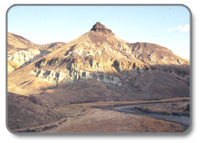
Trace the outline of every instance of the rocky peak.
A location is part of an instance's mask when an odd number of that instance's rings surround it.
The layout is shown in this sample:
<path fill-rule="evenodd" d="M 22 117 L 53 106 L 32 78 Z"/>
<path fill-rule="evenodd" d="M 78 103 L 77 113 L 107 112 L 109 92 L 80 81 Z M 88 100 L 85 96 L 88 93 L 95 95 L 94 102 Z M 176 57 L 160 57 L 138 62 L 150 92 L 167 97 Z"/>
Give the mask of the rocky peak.
<path fill-rule="evenodd" d="M 100 32 L 107 33 L 111 33 L 113 32 L 109 29 L 107 29 L 107 27 L 99 22 L 96 22 L 95 26 L 94 24 L 91 30 L 91 31 Z"/>

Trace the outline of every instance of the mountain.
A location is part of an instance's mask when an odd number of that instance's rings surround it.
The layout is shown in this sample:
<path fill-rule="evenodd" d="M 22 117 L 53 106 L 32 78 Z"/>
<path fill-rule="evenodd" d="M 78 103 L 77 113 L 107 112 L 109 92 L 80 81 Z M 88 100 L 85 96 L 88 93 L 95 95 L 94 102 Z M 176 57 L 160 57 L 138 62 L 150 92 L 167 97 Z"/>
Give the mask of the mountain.
<path fill-rule="evenodd" d="M 59 43 L 54 43 L 43 45 L 41 45 L 35 44 L 28 40 L 23 37 L 20 36 L 12 33 L 8 33 L 7 36 L 8 45 L 7 49 L 8 63 L 8 73 L 9 73 L 15 70 L 32 62 L 45 55 L 49 53 L 53 50 L 58 48 L 64 45 L 64 43 L 58 42 Z"/>
<path fill-rule="evenodd" d="M 49 110 L 59 105 L 75 103 L 82 103 L 102 101 L 118 101 L 141 100 L 151 100 L 178 97 L 186 97 L 190 96 L 190 62 L 176 55 L 168 49 L 159 45 L 148 43 L 129 43 L 120 39 L 108 28 L 98 21 L 89 31 L 76 39 L 66 44 L 60 43 L 39 46 L 41 45 L 34 44 L 24 38 L 8 33 L 8 67 L 11 65 L 15 70 L 9 73 L 8 78 L 9 105 L 12 109 L 9 114 L 13 115 L 16 112 L 22 113 L 25 119 L 24 114 L 16 103 L 20 103 L 20 108 L 24 104 L 30 104 L 26 106 L 35 113 L 35 110 L 48 107 Z M 27 51 L 35 56 L 28 56 L 26 61 L 22 55 L 28 55 L 18 53 Z M 12 116 L 9 123 L 16 124 Z M 50 117 L 45 114 L 44 118 Z M 34 116 L 38 115 L 30 115 L 29 118 Z M 28 106 L 33 106 L 33 109 Z M 23 125 L 23 122 L 18 123 Z"/>
<path fill-rule="evenodd" d="M 159 74 L 171 77 L 178 80 L 181 84 L 188 83 L 189 75 L 189 61 L 186 60 L 175 55 L 168 49 L 158 45 L 149 43 L 129 43 L 118 38 L 110 29 L 98 22 L 92 27 L 91 30 L 73 41 L 51 52 L 50 53 L 47 47 L 46 49 L 39 47 L 30 46 L 29 51 L 34 48 L 38 51 L 46 50 L 48 54 L 42 55 L 39 59 L 11 74 L 8 81 L 13 88 L 7 88 L 13 91 L 18 90 L 21 94 L 29 95 L 29 92 L 25 93 L 27 88 L 33 95 L 35 90 L 36 91 L 44 92 L 42 88 L 47 88 L 51 86 L 56 86 L 71 83 L 76 83 L 80 81 L 95 80 L 102 83 L 106 86 L 111 86 L 111 88 L 118 87 L 122 87 L 126 85 L 131 91 L 135 89 L 131 87 L 136 86 L 138 91 L 139 85 L 136 81 L 146 75 L 151 74 L 152 79 L 156 78 Z M 24 80 L 19 76 L 27 76 L 26 80 Z M 28 45 L 35 45 L 27 41 Z M 36 86 L 36 84 L 40 83 L 40 87 Z M 151 81 L 149 77 L 147 84 Z M 16 80 L 16 74 L 18 75 Z M 179 89 L 178 91 L 183 89 Z"/>

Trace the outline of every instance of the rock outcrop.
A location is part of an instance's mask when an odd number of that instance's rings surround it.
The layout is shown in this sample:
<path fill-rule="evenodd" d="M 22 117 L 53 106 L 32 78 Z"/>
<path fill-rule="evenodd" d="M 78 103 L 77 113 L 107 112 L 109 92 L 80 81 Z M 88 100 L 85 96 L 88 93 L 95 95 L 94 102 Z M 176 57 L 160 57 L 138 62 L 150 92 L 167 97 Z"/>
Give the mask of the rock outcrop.
<path fill-rule="evenodd" d="M 39 50 L 32 49 L 28 50 L 22 50 L 18 51 L 12 55 L 10 55 L 8 56 L 8 60 L 13 62 L 17 64 L 19 66 L 17 67 L 22 67 L 40 58 L 49 53 L 50 53 L 49 51 L 45 50 Z"/>
<path fill-rule="evenodd" d="M 91 30 L 91 31 L 100 32 L 107 33 L 111 33 L 113 32 L 104 25 L 99 22 L 96 22 L 95 26 L 94 24 Z"/>
<path fill-rule="evenodd" d="M 45 70 L 47 71 L 43 70 L 35 70 L 37 71 L 32 71 L 32 72 L 35 76 L 51 83 L 56 84 L 60 82 L 61 82 L 64 78 L 65 80 L 66 74 L 62 72 L 58 72 L 53 70 Z"/>
<path fill-rule="evenodd" d="M 190 96 L 190 62 L 177 56 L 171 51 L 164 47 L 155 44 L 147 43 L 129 43 L 120 39 L 102 24 L 97 22 L 90 31 L 71 42 L 66 44 L 62 43 L 53 43 L 45 45 L 37 45 L 22 37 L 14 34 L 8 33 L 8 88 L 8 93 L 7 97 L 8 101 L 8 125 L 11 130 L 18 131 L 25 128 L 27 132 L 41 130 L 35 129 L 30 129 L 30 127 L 35 126 L 49 124 L 63 118 L 68 121 L 68 117 L 79 118 L 82 114 L 86 113 L 90 114 L 89 104 L 93 108 L 95 103 L 90 104 L 90 102 L 98 102 L 99 105 L 105 101 L 109 101 L 105 105 L 113 106 L 113 102 L 117 101 L 116 105 L 122 102 L 131 101 L 155 100 L 170 98 L 170 100 L 176 97 L 181 98 Z M 43 126 L 42 129 L 48 129 L 55 126 L 55 124 Z M 75 107 L 80 106 L 81 112 L 70 107 L 72 105 Z M 83 111 L 83 106 L 89 109 L 87 112 Z M 56 125 L 61 124 L 60 120 Z M 79 103 L 89 103 L 85 105 Z"/>
<path fill-rule="evenodd" d="M 32 48 L 25 52 L 28 49 L 23 49 L 23 53 L 20 48 L 14 55 L 9 56 L 10 66 L 10 70 L 12 70 L 13 62 L 21 64 L 28 62 L 29 64 L 14 72 L 10 75 L 9 84 L 10 85 L 9 90 L 15 91 L 19 94 L 27 88 L 25 95 L 36 92 L 43 92 L 43 90 L 56 85 L 56 87 L 70 85 L 73 83 L 74 87 L 80 83 L 92 81 L 107 87 L 114 92 L 121 95 L 121 99 L 127 100 L 132 99 L 149 99 L 154 96 L 154 98 L 158 97 L 161 98 L 181 96 L 187 96 L 189 92 L 184 92 L 189 90 L 190 80 L 189 61 L 186 60 L 177 56 L 171 51 L 164 47 L 155 44 L 147 43 L 129 43 L 120 39 L 101 23 L 97 22 L 91 29 L 91 30 L 70 43 L 63 45 L 59 48 L 54 48 L 56 44 L 47 45 L 47 49 L 39 48 L 40 52 L 32 52 Z M 23 82 L 23 75 L 30 80 L 31 84 L 20 86 Z M 168 92 L 159 92 L 155 89 L 166 89 L 169 87 Z M 164 87 L 161 88 L 157 85 L 156 80 Z M 43 50 L 47 50 L 46 55 L 41 52 Z M 177 85 L 173 84 L 168 86 L 176 81 Z M 40 87 L 36 84 L 40 82 Z M 145 91 L 142 87 L 146 87 Z M 160 80 L 157 80 L 159 75 Z M 180 85 L 180 88 L 175 86 Z M 149 91 L 149 98 L 147 95 Z M 180 91 L 184 88 L 183 92 Z M 184 95 L 180 95 L 181 92 Z M 151 79 L 156 79 L 155 81 Z M 167 93 L 171 95 L 166 95 Z"/>
<path fill-rule="evenodd" d="M 58 42 L 59 43 L 54 43 L 43 45 L 41 45 L 35 44 L 21 36 L 15 34 L 9 33 L 8 34 L 8 73 L 15 71 L 15 70 L 25 66 L 30 63 L 48 54 L 53 50 L 55 50 L 59 48 L 64 45 L 64 43 Z"/>
<path fill-rule="evenodd" d="M 121 84 L 120 79 L 118 77 L 110 75 L 103 73 L 97 73 L 80 70 L 80 71 L 73 70 L 70 72 L 62 72 L 51 70 L 42 70 L 38 69 L 40 70 L 31 71 L 35 76 L 39 78 L 49 82 L 53 84 L 57 84 L 63 81 L 65 81 L 62 83 L 73 83 L 78 82 L 82 80 L 96 80 L 105 84 L 105 85 L 120 86 Z"/>

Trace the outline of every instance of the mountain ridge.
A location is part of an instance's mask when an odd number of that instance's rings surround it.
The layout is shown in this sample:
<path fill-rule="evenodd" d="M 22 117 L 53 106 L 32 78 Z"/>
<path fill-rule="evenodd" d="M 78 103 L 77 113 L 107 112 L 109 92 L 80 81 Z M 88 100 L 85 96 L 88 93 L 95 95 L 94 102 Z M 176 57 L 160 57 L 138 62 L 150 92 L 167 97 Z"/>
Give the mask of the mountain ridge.
<path fill-rule="evenodd" d="M 45 55 L 60 47 L 66 43 L 64 43 L 60 42 L 47 44 L 45 45 L 41 45 L 33 43 L 29 40 L 19 35 L 8 32 L 7 42 L 8 48 L 7 47 L 8 59 L 8 73 L 9 73 L 18 69 L 28 64 Z"/>
<path fill-rule="evenodd" d="M 37 83 L 36 81 L 45 82 L 40 85 L 54 85 L 66 83 L 72 83 L 77 82 L 81 80 L 96 80 L 102 82 L 106 85 L 114 85 L 119 86 L 123 83 L 122 78 L 126 79 L 131 75 L 135 77 L 147 71 L 151 72 L 157 69 L 161 71 L 168 71 L 177 76 L 183 74 L 181 78 L 188 79 L 188 76 L 184 77 L 185 75 L 189 74 L 189 70 L 184 71 L 188 68 L 189 61 L 178 57 L 166 48 L 155 44 L 147 43 L 129 43 L 125 41 L 121 40 L 114 34 L 103 25 L 101 23 L 97 22 L 90 31 L 77 38 L 69 43 L 64 45 L 59 48 L 54 50 L 30 63 L 29 65 L 23 68 L 18 72 L 25 71 L 23 72 L 30 71 L 28 75 L 25 72 L 23 75 L 31 76 L 31 79 Z M 183 68 L 175 68 L 180 65 Z"/>
<path fill-rule="evenodd" d="M 9 71 L 7 82 L 8 84 L 7 90 L 8 94 L 8 127 L 13 130 L 28 127 L 42 125 L 56 121 L 64 117 L 68 118 L 71 114 L 65 111 L 66 108 L 64 106 L 81 104 L 81 111 L 89 108 L 83 108 L 82 103 L 91 103 L 104 102 L 144 101 L 179 98 L 190 97 L 190 62 L 174 54 L 168 49 L 159 45 L 151 43 L 130 43 L 120 39 L 109 29 L 98 21 L 88 32 L 68 43 L 55 43 L 44 45 L 38 47 L 29 41 L 19 42 L 18 41 L 8 48 L 8 66 L 15 67 Z M 8 44 L 12 45 L 11 38 L 8 37 Z M 30 56 L 33 50 L 36 54 Z M 19 47 L 15 45 L 22 45 L 23 49 Z M 28 55 L 27 60 L 26 59 L 24 55 Z M 27 45 L 22 43 L 28 43 Z M 54 109 L 59 108 L 59 110 Z"/>

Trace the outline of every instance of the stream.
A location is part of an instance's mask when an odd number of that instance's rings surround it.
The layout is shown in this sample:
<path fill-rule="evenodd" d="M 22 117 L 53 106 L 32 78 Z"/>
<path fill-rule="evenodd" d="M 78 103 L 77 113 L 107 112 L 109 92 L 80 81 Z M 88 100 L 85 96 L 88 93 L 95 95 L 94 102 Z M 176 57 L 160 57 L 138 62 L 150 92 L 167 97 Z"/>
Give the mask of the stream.
<path fill-rule="evenodd" d="M 168 121 L 178 123 L 182 125 L 186 128 L 188 128 L 190 124 L 190 116 L 178 115 L 170 115 L 155 113 L 144 112 L 139 110 L 135 108 L 138 104 L 136 105 L 124 105 L 113 107 L 109 107 L 105 109 L 115 110 L 113 111 L 115 111 L 127 113 L 134 114 L 144 115 L 150 117 L 163 120 L 166 121 Z"/>

